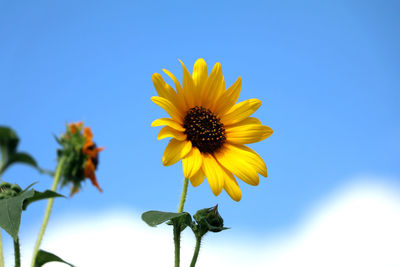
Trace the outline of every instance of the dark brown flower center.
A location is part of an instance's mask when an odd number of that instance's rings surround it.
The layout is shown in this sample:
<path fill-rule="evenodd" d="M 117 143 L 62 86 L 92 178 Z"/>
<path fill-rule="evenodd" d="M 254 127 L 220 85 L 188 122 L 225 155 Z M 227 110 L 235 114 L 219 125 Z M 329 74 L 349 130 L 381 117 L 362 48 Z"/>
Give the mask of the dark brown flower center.
<path fill-rule="evenodd" d="M 201 152 L 206 153 L 213 153 L 220 149 L 225 142 L 226 138 L 224 125 L 221 123 L 219 118 L 212 112 L 208 109 L 202 107 L 196 106 L 196 107 L 189 109 L 184 119 L 184 123 L 185 133 L 187 135 L 187 139 L 192 142 L 193 146 L 198 148 Z"/>
<path fill-rule="evenodd" d="M 92 156 L 91 154 L 90 158 L 92 161 L 94 165 L 96 170 L 97 170 L 98 162 L 99 164 L 99 160 L 98 153 L 96 156 Z M 91 151 L 95 151 L 97 148 L 97 147 L 96 143 L 93 143 L 93 145 L 89 146 L 87 149 Z"/>

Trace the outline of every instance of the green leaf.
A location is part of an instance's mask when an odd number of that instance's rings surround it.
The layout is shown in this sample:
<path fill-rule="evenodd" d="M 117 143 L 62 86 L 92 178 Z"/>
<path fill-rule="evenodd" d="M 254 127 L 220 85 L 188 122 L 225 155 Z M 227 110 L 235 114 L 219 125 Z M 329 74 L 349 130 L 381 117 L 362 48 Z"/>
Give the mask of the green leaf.
<path fill-rule="evenodd" d="M 26 153 L 22 152 L 18 152 L 11 155 L 8 161 L 9 161 L 9 164 L 18 163 L 22 163 L 33 166 L 34 167 L 38 167 L 36 160 L 30 155 Z"/>
<path fill-rule="evenodd" d="M 0 171 L 0 172 L 4 172 L 8 167 L 15 163 L 21 163 L 29 165 L 33 167 L 38 168 L 38 166 L 36 160 L 30 155 L 26 153 L 22 152 L 18 152 L 16 153 L 10 154 L 8 159 L 6 163 Z"/>
<path fill-rule="evenodd" d="M 3 199 L 0 200 L 0 227 L 9 233 L 15 241 L 18 237 L 19 230 L 22 213 L 27 207 L 30 203 L 44 199 L 56 197 L 65 197 L 51 190 L 47 190 L 43 192 L 39 192 L 32 189 L 28 190 L 33 184 L 27 188 L 16 196 Z"/>
<path fill-rule="evenodd" d="M 8 127 L 0 126 L 0 146 L 4 149 L 10 154 L 15 152 L 19 142 L 19 139 L 16 133 L 12 129 Z"/>
<path fill-rule="evenodd" d="M 23 205 L 23 202 L 34 195 L 34 190 L 23 191 L 20 195 L 11 198 L 0 200 L 0 227 L 4 229 L 8 233 L 9 233 L 15 241 L 18 237 L 18 235 L 21 218 Z"/>
<path fill-rule="evenodd" d="M 32 197 L 25 199 L 25 201 L 23 203 L 23 210 L 26 210 L 27 206 L 33 202 L 45 199 L 57 197 L 66 197 L 62 195 L 55 192 L 56 191 L 47 190 L 43 192 L 39 192 L 34 190 L 34 194 Z"/>
<path fill-rule="evenodd" d="M 48 175 L 52 177 L 54 177 L 55 173 L 54 171 L 49 170 L 42 168 L 38 167 L 38 171 L 42 174 Z"/>
<path fill-rule="evenodd" d="M 64 263 L 72 267 L 74 267 L 75 266 L 65 261 L 59 257 L 51 253 L 47 252 L 43 250 L 39 250 L 36 258 L 34 267 L 40 267 L 49 262 L 59 262 Z"/>
<path fill-rule="evenodd" d="M 170 220 L 180 220 L 178 221 L 182 226 L 186 227 L 186 225 L 188 225 L 192 222 L 190 214 L 186 212 L 179 213 L 175 213 L 158 211 L 148 211 L 142 214 L 142 220 L 145 221 L 148 225 L 153 227 L 163 223 Z"/>
<path fill-rule="evenodd" d="M 188 226 L 190 226 L 191 227 L 193 223 L 191 216 L 189 213 L 185 213 L 188 215 L 184 216 L 181 216 L 177 218 L 172 219 L 171 221 L 175 221 L 178 223 L 176 224 L 180 226 L 180 231 L 182 231 Z"/>
<path fill-rule="evenodd" d="M 39 183 L 37 181 L 32 183 L 23 190 L 24 192 L 28 190 L 36 184 Z"/>

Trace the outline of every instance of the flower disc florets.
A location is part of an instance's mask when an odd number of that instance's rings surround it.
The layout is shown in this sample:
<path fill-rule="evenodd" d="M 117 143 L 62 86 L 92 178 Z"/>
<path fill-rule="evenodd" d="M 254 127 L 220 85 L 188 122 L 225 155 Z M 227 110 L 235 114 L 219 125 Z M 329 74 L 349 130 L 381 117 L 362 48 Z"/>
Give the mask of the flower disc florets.
<path fill-rule="evenodd" d="M 67 126 L 67 130 L 65 134 L 61 136 L 58 142 L 62 145 L 62 149 L 58 149 L 58 156 L 60 160 L 63 156 L 65 161 L 62 171 L 62 185 L 65 185 L 69 183 L 73 184 L 71 194 L 78 192 L 81 186 L 82 181 L 86 178 L 90 179 L 93 185 L 97 187 L 101 191 L 102 191 L 98 183 L 95 175 L 95 171 L 97 168 L 99 160 L 99 152 L 103 150 L 103 148 L 98 148 L 92 139 L 93 135 L 90 128 L 88 127 L 83 128 L 82 123 L 72 123 Z"/>
<path fill-rule="evenodd" d="M 185 134 L 187 135 L 187 139 L 192 142 L 192 145 L 198 148 L 201 152 L 206 153 L 212 153 L 216 151 L 221 148 L 224 143 L 226 139 L 224 126 L 216 115 L 208 109 L 202 107 L 196 106 L 196 107 L 189 109 L 184 119 L 183 125 L 185 129 Z"/>

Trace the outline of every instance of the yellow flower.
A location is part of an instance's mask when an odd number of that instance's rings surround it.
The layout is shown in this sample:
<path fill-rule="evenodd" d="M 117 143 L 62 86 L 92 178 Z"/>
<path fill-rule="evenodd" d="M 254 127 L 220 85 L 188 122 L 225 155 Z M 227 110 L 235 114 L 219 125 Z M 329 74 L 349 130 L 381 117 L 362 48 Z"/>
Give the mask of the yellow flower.
<path fill-rule="evenodd" d="M 241 198 L 241 190 L 234 176 L 249 184 L 254 186 L 259 184 L 259 178 L 258 174 L 267 177 L 267 170 L 264 161 L 256 152 L 244 145 L 261 141 L 270 136 L 273 131 L 268 126 L 262 125 L 259 119 L 250 116 L 260 107 L 261 101 L 257 99 L 251 99 L 235 104 L 238 100 L 242 84 L 240 76 L 233 85 L 227 89 L 225 83 L 220 63 L 216 63 L 209 75 L 206 63 L 203 59 L 198 59 L 194 66 L 192 76 L 181 60 L 183 71 L 183 87 L 171 72 L 163 70 L 174 82 L 176 91 L 164 81 L 160 74 L 156 73 L 152 76 L 154 85 L 159 96 L 155 96 L 150 99 L 165 110 L 172 118 L 159 118 L 153 122 L 152 126 L 163 126 L 158 135 L 158 140 L 168 137 L 172 138 L 166 148 L 162 159 L 163 165 L 170 166 L 182 159 L 183 171 L 185 178 L 189 179 L 194 187 L 200 185 L 206 176 L 213 193 L 217 196 L 224 189 L 232 199 L 238 202 Z"/>

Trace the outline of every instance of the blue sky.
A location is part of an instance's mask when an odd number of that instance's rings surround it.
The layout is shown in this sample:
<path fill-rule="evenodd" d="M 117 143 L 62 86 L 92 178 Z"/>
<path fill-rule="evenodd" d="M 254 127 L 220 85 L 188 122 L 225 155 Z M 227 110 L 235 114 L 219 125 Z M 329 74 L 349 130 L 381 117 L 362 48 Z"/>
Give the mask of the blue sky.
<path fill-rule="evenodd" d="M 197 188 L 190 187 L 185 209 L 190 212 L 218 204 L 227 225 L 255 236 L 261 232 L 267 235 L 298 223 L 308 208 L 359 174 L 382 175 L 388 183 L 399 184 L 400 116 L 400 54 L 399 1 L 219 1 L 188 2 L 184 1 L 135 2 L 131 1 L 44 1 L 27 2 L 1 1 L 0 5 L 0 66 L 1 124 L 13 127 L 22 139 L 20 149 L 32 153 L 43 168 L 54 169 L 57 145 L 52 135 L 63 133 L 65 123 L 82 120 L 93 129 L 97 144 L 105 147 L 97 174 L 104 193 L 100 193 L 88 183 L 82 192 L 71 199 L 55 201 L 54 216 L 117 208 L 130 208 L 139 212 L 154 209 L 173 211 L 177 209 L 183 176 L 180 163 L 170 167 L 163 167 L 160 160 L 168 140 L 156 141 L 157 129 L 149 127 L 152 121 L 166 114 L 149 99 L 156 94 L 150 76 L 166 67 L 181 79 L 180 59 L 191 69 L 197 58 L 203 57 L 210 67 L 220 61 L 228 87 L 240 75 L 244 81 L 240 100 L 258 98 L 264 103 L 254 115 L 274 130 L 274 134 L 263 142 L 251 145 L 266 161 L 270 178 L 261 178 L 260 186 L 254 187 L 241 183 L 243 198 L 238 204 L 224 193 L 215 198 L 206 182 Z M 51 179 L 22 166 L 11 168 L 3 179 L 25 185 L 39 180 L 38 189 L 50 188 Z M 43 202 L 28 211 L 23 219 L 31 227 L 39 227 L 44 207 Z M 68 195 L 69 187 L 61 191 Z"/>

